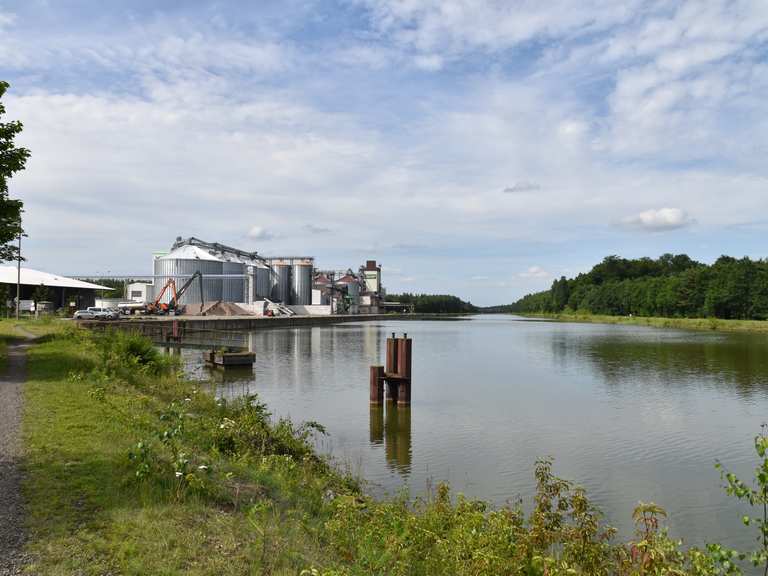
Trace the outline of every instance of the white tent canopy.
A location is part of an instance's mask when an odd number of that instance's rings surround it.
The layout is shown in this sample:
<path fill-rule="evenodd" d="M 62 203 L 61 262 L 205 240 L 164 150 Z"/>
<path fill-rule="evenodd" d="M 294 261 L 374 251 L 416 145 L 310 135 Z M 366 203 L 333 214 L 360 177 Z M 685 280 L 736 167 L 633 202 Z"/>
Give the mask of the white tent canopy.
<path fill-rule="evenodd" d="M 106 290 L 111 290 L 111 288 L 74 279 L 31 269 L 22 267 L 21 270 L 21 285 L 38 286 L 43 285 L 47 287 L 57 287 L 79 289 Z M 17 267 L 12 265 L 8 266 L 0 266 L 0 283 L 9 284 L 17 284 Z"/>

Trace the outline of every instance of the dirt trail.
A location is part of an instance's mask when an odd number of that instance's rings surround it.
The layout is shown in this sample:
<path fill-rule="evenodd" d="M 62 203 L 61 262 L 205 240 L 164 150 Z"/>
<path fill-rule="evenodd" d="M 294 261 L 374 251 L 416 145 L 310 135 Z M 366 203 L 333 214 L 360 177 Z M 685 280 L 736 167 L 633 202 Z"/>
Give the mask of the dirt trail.
<path fill-rule="evenodd" d="M 9 344 L 7 351 L 7 366 L 5 372 L 0 378 L 0 576 L 15 576 L 21 574 L 26 558 L 24 551 L 24 514 L 21 490 L 22 468 L 21 469 L 22 447 L 20 431 L 23 403 L 22 387 L 26 377 L 26 350 L 30 344 L 24 342 Z"/>

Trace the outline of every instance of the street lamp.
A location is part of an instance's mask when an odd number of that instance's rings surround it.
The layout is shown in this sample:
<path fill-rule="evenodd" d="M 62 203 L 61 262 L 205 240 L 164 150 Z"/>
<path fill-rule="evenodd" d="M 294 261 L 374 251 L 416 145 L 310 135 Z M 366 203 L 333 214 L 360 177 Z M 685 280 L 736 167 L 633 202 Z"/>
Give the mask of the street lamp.
<path fill-rule="evenodd" d="M 17 282 L 16 305 L 16 320 L 18 321 L 20 318 L 20 289 L 21 281 L 20 283 L 21 275 L 21 244 L 22 232 L 19 232 L 18 241 L 18 247 L 17 270 Z"/>

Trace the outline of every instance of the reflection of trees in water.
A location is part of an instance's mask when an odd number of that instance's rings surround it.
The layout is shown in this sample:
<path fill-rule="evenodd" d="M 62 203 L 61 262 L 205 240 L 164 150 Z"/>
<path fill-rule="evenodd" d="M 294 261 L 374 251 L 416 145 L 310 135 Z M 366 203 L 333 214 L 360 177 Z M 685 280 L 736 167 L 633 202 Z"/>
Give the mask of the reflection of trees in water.
<path fill-rule="evenodd" d="M 386 406 L 371 406 L 369 431 L 371 444 L 376 445 L 384 444 L 386 461 L 389 468 L 408 475 L 411 469 L 412 448 L 411 429 L 411 407 L 397 406 L 388 401 Z"/>
<path fill-rule="evenodd" d="M 688 337 L 662 338 L 654 340 L 605 336 L 573 339 L 570 351 L 587 360 L 596 367 L 609 383 L 621 384 L 642 381 L 661 381 L 671 385 L 695 385 L 699 381 L 705 379 L 719 388 L 736 389 L 741 395 L 749 395 L 759 391 L 768 391 L 768 339 L 762 336 L 746 335 L 731 335 L 715 337 L 692 334 Z M 553 342 L 553 352 L 557 357 L 562 355 L 562 342 Z"/>

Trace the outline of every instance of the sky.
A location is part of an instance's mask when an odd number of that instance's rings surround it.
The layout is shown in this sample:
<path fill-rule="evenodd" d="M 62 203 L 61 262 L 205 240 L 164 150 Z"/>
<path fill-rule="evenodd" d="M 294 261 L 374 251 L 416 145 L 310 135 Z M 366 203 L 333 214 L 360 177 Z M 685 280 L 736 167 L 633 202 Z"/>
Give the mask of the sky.
<path fill-rule="evenodd" d="M 764 0 L 488 0 L 282 0 L 278 1 L 0 0 L 0 78 L 12 84 L 4 99 L 8 118 L 25 123 L 18 142 L 33 152 L 26 170 L 10 182 L 11 195 L 25 201 L 25 256 L 30 267 L 60 274 L 148 274 L 153 251 L 167 250 L 177 236 L 193 236 L 271 255 L 313 255 L 320 268 L 356 268 L 369 258 L 380 261 L 387 290 L 455 294 L 481 305 L 508 303 L 529 292 L 548 288 L 555 277 L 578 274 L 612 253 L 631 258 L 683 252 L 708 263 L 721 255 L 768 257 L 768 3 Z"/>

